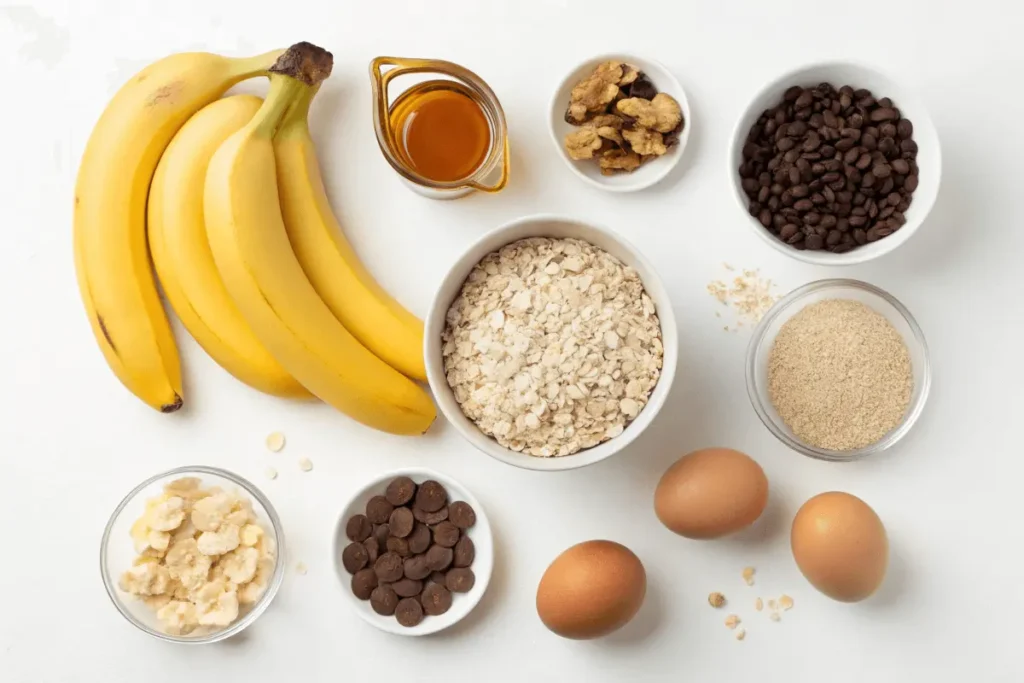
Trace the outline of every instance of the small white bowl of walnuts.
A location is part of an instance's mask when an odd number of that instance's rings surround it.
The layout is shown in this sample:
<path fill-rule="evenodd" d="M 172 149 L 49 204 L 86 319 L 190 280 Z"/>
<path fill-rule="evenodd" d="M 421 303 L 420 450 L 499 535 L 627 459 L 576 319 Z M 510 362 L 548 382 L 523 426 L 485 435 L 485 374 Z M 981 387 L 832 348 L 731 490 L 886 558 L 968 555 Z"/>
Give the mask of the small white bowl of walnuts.
<path fill-rule="evenodd" d="M 613 54 L 599 56 L 582 63 L 570 72 L 556 89 L 550 104 L 550 131 L 553 143 L 571 171 L 590 185 L 612 192 L 630 192 L 647 188 L 662 180 L 677 164 L 687 143 L 692 125 L 689 105 L 681 85 L 666 67 L 657 62 L 631 55 Z"/>

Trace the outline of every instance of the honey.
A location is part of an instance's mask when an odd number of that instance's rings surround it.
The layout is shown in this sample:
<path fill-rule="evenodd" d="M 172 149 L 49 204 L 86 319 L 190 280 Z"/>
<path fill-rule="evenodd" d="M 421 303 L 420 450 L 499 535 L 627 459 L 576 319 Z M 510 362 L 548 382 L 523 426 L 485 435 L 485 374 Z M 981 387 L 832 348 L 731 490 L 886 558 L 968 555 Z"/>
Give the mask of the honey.
<path fill-rule="evenodd" d="M 438 80 L 418 84 L 401 95 L 395 102 L 390 111 L 390 127 L 396 133 L 397 151 L 403 163 L 425 178 L 439 182 L 452 182 L 470 177 L 487 159 L 492 145 L 491 126 L 486 114 L 469 89 L 456 81 Z"/>

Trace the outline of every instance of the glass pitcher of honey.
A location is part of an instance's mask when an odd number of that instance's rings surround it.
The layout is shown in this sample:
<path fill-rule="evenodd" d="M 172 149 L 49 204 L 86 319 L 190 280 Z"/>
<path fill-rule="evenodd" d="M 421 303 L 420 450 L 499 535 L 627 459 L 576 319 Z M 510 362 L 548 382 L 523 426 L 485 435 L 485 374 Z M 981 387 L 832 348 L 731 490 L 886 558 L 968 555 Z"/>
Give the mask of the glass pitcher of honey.
<path fill-rule="evenodd" d="M 496 96 L 489 86 L 474 73 L 456 64 L 442 60 L 386 57 L 377 57 L 370 66 L 373 95 L 373 116 L 377 139 L 385 158 L 411 189 L 425 196 L 440 199 L 458 198 L 476 190 L 491 193 L 498 192 L 507 185 L 509 173 L 508 138 L 504 113 Z M 388 88 L 397 77 L 427 73 L 438 77 L 419 81 L 409 86 L 392 100 Z"/>

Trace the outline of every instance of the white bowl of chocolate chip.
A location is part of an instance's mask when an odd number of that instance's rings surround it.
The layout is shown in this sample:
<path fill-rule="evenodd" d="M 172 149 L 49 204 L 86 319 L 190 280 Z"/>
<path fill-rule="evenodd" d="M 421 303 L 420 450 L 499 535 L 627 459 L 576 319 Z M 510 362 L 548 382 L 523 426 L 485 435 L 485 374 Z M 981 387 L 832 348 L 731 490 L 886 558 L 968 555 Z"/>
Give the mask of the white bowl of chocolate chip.
<path fill-rule="evenodd" d="M 685 91 L 669 70 L 658 62 L 627 54 L 608 54 L 589 59 L 571 70 L 555 90 L 550 103 L 549 132 L 558 153 L 575 175 L 592 186 L 611 192 L 632 192 L 650 187 L 668 175 L 678 162 L 686 146 L 693 125 Z"/>
<path fill-rule="evenodd" d="M 541 471 L 567 470 L 593 464 L 622 451 L 650 425 L 665 401 L 674 379 L 678 352 L 677 328 L 668 294 L 653 267 L 634 246 L 610 230 L 562 216 L 537 215 L 515 220 L 482 237 L 457 260 L 436 292 L 425 324 L 425 358 L 428 380 L 438 406 L 456 430 L 476 448 L 509 465 Z"/>

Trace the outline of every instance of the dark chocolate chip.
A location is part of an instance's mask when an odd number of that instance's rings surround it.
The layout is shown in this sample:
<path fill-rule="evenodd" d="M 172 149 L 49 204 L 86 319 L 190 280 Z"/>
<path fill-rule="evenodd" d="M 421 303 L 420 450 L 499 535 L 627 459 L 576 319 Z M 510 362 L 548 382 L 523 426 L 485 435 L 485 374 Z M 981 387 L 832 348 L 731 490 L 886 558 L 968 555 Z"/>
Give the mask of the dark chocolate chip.
<path fill-rule="evenodd" d="M 378 614 L 384 616 L 389 616 L 394 615 L 400 598 L 392 587 L 384 586 L 379 586 L 372 591 L 370 598 L 371 608 Z"/>
<path fill-rule="evenodd" d="M 475 559 L 475 546 L 472 540 L 467 536 L 463 536 L 454 547 L 454 553 L 453 566 L 459 568 L 469 567 Z"/>
<path fill-rule="evenodd" d="M 372 525 L 366 516 L 361 514 L 356 514 L 349 519 L 346 525 L 346 536 L 352 541 L 357 542 L 361 542 L 371 535 L 373 529 Z"/>
<path fill-rule="evenodd" d="M 447 493 L 444 487 L 439 482 L 432 480 L 428 480 L 422 483 L 416 492 L 414 506 L 428 512 L 434 512 L 439 510 L 444 507 L 447 501 Z"/>
<path fill-rule="evenodd" d="M 452 602 L 452 594 L 446 587 L 435 583 L 431 583 L 425 587 L 423 592 L 420 597 L 424 610 L 427 615 L 436 616 L 442 615 L 450 609 Z"/>
<path fill-rule="evenodd" d="M 414 554 L 420 554 L 426 552 L 431 543 L 432 537 L 430 530 L 425 524 L 417 523 L 409 537 L 407 538 L 410 552 Z"/>
<path fill-rule="evenodd" d="M 388 485 L 385 492 L 386 500 L 394 506 L 404 505 L 412 499 L 416 491 L 416 485 L 409 477 L 401 476 L 391 481 Z"/>
<path fill-rule="evenodd" d="M 370 599 L 372 591 L 378 586 L 378 577 L 373 569 L 362 569 L 355 573 L 352 579 L 351 584 L 353 593 L 359 600 L 366 600 Z"/>
<path fill-rule="evenodd" d="M 412 512 L 408 508 L 402 507 L 398 507 L 393 510 L 389 518 L 390 534 L 395 537 L 404 538 L 409 535 L 412 531 L 414 523 L 414 518 Z"/>
<path fill-rule="evenodd" d="M 433 571 L 429 576 L 427 580 L 428 583 L 437 583 L 441 585 L 445 585 L 446 580 L 446 576 L 445 572 L 439 571 Z"/>
<path fill-rule="evenodd" d="M 445 587 L 452 592 L 465 593 L 470 591 L 475 584 L 475 575 L 471 569 L 467 568 L 454 568 L 446 574 Z"/>
<path fill-rule="evenodd" d="M 454 525 L 460 529 L 467 529 L 472 527 L 476 522 L 476 517 L 475 512 L 472 507 L 464 501 L 458 501 L 451 503 L 448 507 L 448 518 Z"/>
<path fill-rule="evenodd" d="M 397 581 L 402 578 L 404 566 L 403 558 L 396 553 L 389 551 L 380 556 L 374 564 L 374 571 L 377 577 L 380 581 L 391 582 Z"/>
<path fill-rule="evenodd" d="M 416 580 L 424 580 L 432 571 L 427 562 L 425 555 L 417 555 L 409 558 L 404 561 L 404 576 L 409 579 Z"/>
<path fill-rule="evenodd" d="M 454 553 L 452 549 L 437 545 L 432 545 L 425 555 L 429 568 L 434 571 L 444 571 L 449 567 L 454 557 Z"/>
<path fill-rule="evenodd" d="M 433 539 L 435 543 L 444 547 L 451 548 L 455 546 L 459 539 L 460 533 L 459 529 L 451 521 L 444 521 L 437 525 L 433 529 Z"/>
<path fill-rule="evenodd" d="M 367 502 L 366 509 L 366 516 L 373 524 L 379 524 L 388 522 L 389 517 L 395 507 L 383 496 L 378 495 L 373 497 Z"/>
<path fill-rule="evenodd" d="M 423 591 L 423 582 L 419 580 L 415 580 L 407 578 L 404 578 L 391 585 L 396 594 L 401 597 L 416 597 Z"/>
<path fill-rule="evenodd" d="M 373 536 L 378 542 L 380 548 L 382 549 L 386 546 L 386 542 L 390 535 L 390 526 L 386 523 L 382 524 L 373 525 Z"/>
<path fill-rule="evenodd" d="M 396 554 L 404 558 L 412 555 L 407 538 L 390 537 L 387 542 L 386 546 L 387 550 Z"/>
<path fill-rule="evenodd" d="M 448 506 L 444 506 L 440 510 L 433 512 L 428 512 L 414 507 L 412 510 L 415 519 L 423 524 L 432 525 L 437 524 L 449 518 L 450 511 Z"/>
<path fill-rule="evenodd" d="M 396 607 L 395 614 L 397 620 L 402 626 L 409 627 L 413 627 L 419 624 L 423 620 L 424 614 L 423 607 L 418 599 L 414 597 L 408 597 L 399 601 Z"/>
<path fill-rule="evenodd" d="M 342 556 L 342 563 L 345 568 L 350 574 L 354 574 L 368 565 L 368 552 L 362 543 L 352 542 L 343 549 Z"/>
<path fill-rule="evenodd" d="M 379 556 L 381 548 L 380 544 L 376 537 L 371 536 L 364 541 L 363 544 L 367 554 L 369 564 L 374 563 Z"/>

